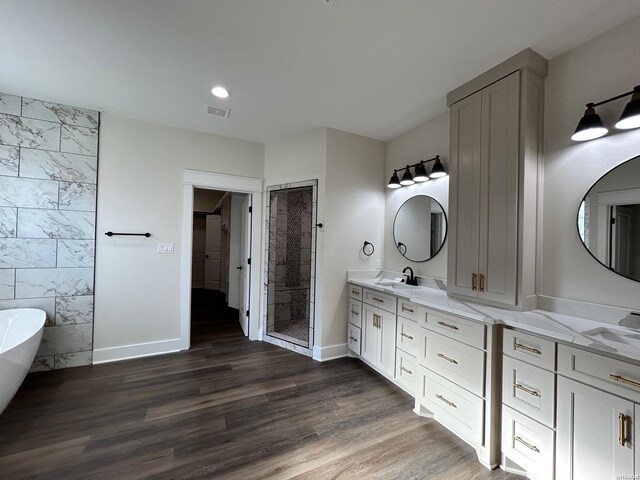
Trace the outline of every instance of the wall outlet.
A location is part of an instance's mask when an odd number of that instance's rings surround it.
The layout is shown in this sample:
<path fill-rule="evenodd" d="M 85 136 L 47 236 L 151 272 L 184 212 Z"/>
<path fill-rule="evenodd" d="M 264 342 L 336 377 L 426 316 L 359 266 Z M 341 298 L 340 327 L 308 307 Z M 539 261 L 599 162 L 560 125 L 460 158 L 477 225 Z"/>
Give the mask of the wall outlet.
<path fill-rule="evenodd" d="M 157 243 L 157 253 L 168 254 L 173 254 L 174 252 L 174 244 L 172 243 Z"/>
<path fill-rule="evenodd" d="M 376 269 L 381 270 L 382 268 L 382 262 L 379 258 L 377 261 L 376 259 Z"/>

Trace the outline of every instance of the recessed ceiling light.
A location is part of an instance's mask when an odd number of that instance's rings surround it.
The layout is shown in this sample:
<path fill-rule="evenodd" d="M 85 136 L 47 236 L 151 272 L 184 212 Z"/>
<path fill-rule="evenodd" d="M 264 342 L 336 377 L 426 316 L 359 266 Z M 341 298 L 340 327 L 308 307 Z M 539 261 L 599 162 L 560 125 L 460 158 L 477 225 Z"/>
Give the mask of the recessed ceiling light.
<path fill-rule="evenodd" d="M 212 88 L 211 93 L 215 96 L 219 98 L 228 98 L 230 95 L 229 91 L 225 88 L 221 86 L 217 85 Z"/>

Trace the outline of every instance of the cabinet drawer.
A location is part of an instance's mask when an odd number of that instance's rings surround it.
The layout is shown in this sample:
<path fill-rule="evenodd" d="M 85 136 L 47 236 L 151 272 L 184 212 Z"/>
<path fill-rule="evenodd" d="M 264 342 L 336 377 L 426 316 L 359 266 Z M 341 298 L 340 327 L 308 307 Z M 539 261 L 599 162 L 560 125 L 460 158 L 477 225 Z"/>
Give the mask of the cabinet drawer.
<path fill-rule="evenodd" d="M 349 302 L 348 321 L 352 324 L 361 328 L 362 326 L 362 303 L 358 300 L 350 299 Z"/>
<path fill-rule="evenodd" d="M 502 451 L 503 455 L 514 462 L 527 471 L 527 476 L 532 479 L 539 480 L 554 479 L 554 452 L 555 446 L 554 431 L 504 405 L 502 412 Z"/>
<path fill-rule="evenodd" d="M 349 324 L 348 327 L 348 347 L 351 351 L 357 355 L 361 355 L 361 330 L 359 327 Z"/>
<path fill-rule="evenodd" d="M 366 289 L 364 291 L 364 302 L 381 309 L 391 313 L 396 314 L 396 307 L 397 301 L 396 297 L 382 293 Z"/>
<path fill-rule="evenodd" d="M 424 323 L 423 325 L 430 330 L 478 348 L 485 348 L 485 325 L 481 323 L 468 320 L 455 316 L 427 310 L 425 318 L 421 319 Z"/>
<path fill-rule="evenodd" d="M 356 300 L 362 300 L 363 294 L 363 288 L 355 285 L 350 284 L 348 285 L 349 291 L 349 297 Z"/>
<path fill-rule="evenodd" d="M 417 357 L 419 349 L 419 328 L 416 322 L 398 316 L 397 330 L 396 347 L 413 356 L 413 357 Z"/>
<path fill-rule="evenodd" d="M 460 386 L 479 396 L 484 396 L 484 372 L 485 352 L 432 332 L 427 331 L 422 345 L 421 360 L 422 365 L 430 369 Z"/>
<path fill-rule="evenodd" d="M 397 312 L 398 316 L 413 320 L 417 322 L 420 312 L 420 307 L 417 305 L 405 299 L 399 298 L 398 301 Z"/>
<path fill-rule="evenodd" d="M 555 342 L 543 339 L 536 336 L 508 329 L 505 329 L 503 336 L 503 350 L 504 354 L 531 364 L 551 371 L 555 370 Z"/>
<path fill-rule="evenodd" d="M 470 393 L 440 376 L 420 366 L 421 383 L 419 392 L 421 404 L 434 413 L 436 419 L 440 421 L 463 438 L 475 445 L 482 445 L 484 438 L 483 430 L 484 418 L 484 400 Z"/>
<path fill-rule="evenodd" d="M 558 373 L 573 379 L 578 380 L 606 391 L 627 398 L 636 402 L 640 402 L 640 366 L 607 357 L 565 345 L 558 345 Z"/>
<path fill-rule="evenodd" d="M 503 403 L 552 428 L 554 427 L 555 383 L 555 374 L 512 358 L 504 356 L 503 361 L 502 392 Z"/>
<path fill-rule="evenodd" d="M 418 377 L 418 373 L 416 369 L 417 365 L 416 359 L 402 350 L 396 349 L 396 370 L 395 377 L 397 382 L 410 393 L 415 396 L 416 384 L 416 378 Z"/>

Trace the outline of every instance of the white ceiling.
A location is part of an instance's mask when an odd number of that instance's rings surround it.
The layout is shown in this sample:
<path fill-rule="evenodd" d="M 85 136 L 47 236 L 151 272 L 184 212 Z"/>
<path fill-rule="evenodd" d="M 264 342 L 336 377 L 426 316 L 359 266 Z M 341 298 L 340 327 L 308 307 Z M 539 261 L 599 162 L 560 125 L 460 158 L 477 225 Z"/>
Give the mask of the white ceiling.
<path fill-rule="evenodd" d="M 332 8 L 316 0 L 0 0 L 0 91 L 92 108 L 120 116 L 267 143 L 324 125 L 386 141 L 445 111 L 445 93 L 528 46 L 549 59 L 639 14 L 640 0 L 336 0 Z M 203 115 L 205 102 L 231 107 L 229 120 Z M 225 84 L 231 92 L 229 100 L 216 100 L 209 92 L 215 83 Z"/>

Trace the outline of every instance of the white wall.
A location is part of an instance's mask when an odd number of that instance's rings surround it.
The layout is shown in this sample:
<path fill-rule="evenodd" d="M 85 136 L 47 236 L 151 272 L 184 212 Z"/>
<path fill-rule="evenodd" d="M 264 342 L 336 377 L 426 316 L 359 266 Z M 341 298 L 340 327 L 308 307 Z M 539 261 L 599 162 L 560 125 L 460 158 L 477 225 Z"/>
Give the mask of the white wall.
<path fill-rule="evenodd" d="M 418 263 L 407 260 L 400 254 L 395 246 L 393 234 L 393 225 L 396 213 L 402 204 L 409 198 L 416 195 L 428 195 L 436 199 L 442 206 L 448 217 L 448 192 L 449 178 L 445 177 L 427 182 L 393 190 L 386 188 L 386 185 L 394 170 L 409 164 L 413 164 L 422 159 L 431 158 L 439 154 L 444 164 L 448 170 L 449 144 L 449 113 L 447 112 L 388 142 L 387 146 L 386 171 L 384 181 L 386 192 L 386 198 L 384 238 L 384 266 L 385 270 L 400 271 L 408 265 L 413 269 L 415 274 L 441 279 L 446 279 L 447 271 L 447 257 L 448 239 L 437 255 L 429 261 Z M 434 163 L 430 162 L 429 169 Z"/>
<path fill-rule="evenodd" d="M 585 102 L 599 101 L 632 89 L 640 80 L 640 63 L 637 59 L 637 51 L 640 44 L 640 17 L 625 24 L 550 61 L 546 86 L 544 202 L 542 266 L 540 291 L 542 295 L 638 309 L 640 305 L 638 298 L 639 284 L 609 271 L 592 258 L 580 242 L 576 227 L 576 216 L 579 204 L 587 191 L 602 175 L 615 166 L 640 153 L 640 130 L 617 133 L 584 143 L 575 143 L 569 139 L 584 111 Z M 606 124 L 612 128 L 629 98 L 603 106 L 597 109 Z"/>
<path fill-rule="evenodd" d="M 384 179 L 386 144 L 383 142 L 333 129 L 327 129 L 327 167 L 325 201 L 325 226 L 322 230 L 324 237 L 324 276 L 322 280 L 324 292 L 323 305 L 322 344 L 325 348 L 346 343 L 347 325 L 347 305 L 346 270 L 352 270 L 376 269 L 378 260 L 383 259 L 384 241 L 385 183 Z M 375 246 L 375 253 L 368 258 L 361 252 L 365 239 Z"/>
<path fill-rule="evenodd" d="M 104 114 L 102 118 L 99 166 L 100 187 L 98 191 L 95 308 L 95 350 L 151 342 L 169 341 L 180 337 L 180 264 L 183 186 L 183 168 L 261 178 L 264 171 L 264 145 L 132 120 Z M 106 230 L 152 233 L 152 237 L 105 237 Z M 174 242 L 176 254 L 156 254 L 156 242 Z"/>

